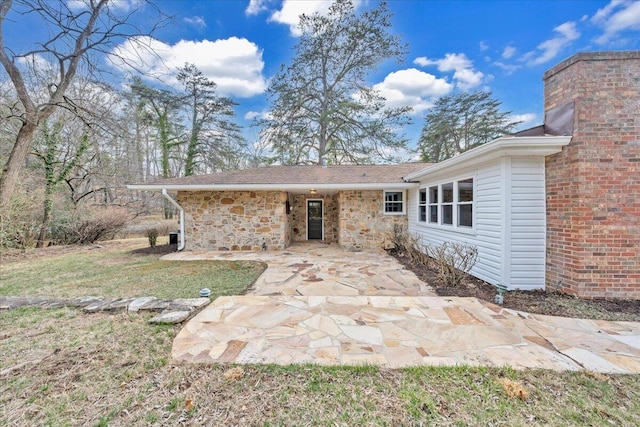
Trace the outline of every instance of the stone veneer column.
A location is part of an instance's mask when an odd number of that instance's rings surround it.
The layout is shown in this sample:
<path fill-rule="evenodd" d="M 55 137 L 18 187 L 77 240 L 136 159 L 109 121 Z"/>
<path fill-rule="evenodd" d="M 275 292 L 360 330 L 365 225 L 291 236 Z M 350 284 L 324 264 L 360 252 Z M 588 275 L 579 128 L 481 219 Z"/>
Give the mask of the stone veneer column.
<path fill-rule="evenodd" d="M 613 297 L 640 298 L 640 51 L 577 54 L 555 66 L 544 75 L 545 89 L 545 111 L 573 101 L 575 110 L 573 139 L 561 152 L 546 159 L 547 223 L 547 287 L 584 297 Z"/>

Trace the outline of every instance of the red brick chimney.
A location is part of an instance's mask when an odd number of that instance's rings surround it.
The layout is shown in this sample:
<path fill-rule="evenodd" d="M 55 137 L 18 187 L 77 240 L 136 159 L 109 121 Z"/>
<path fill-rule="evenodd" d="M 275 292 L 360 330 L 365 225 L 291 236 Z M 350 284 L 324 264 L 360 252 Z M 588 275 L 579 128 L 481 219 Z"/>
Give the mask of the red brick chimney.
<path fill-rule="evenodd" d="M 555 111 L 573 109 L 572 141 L 562 152 L 548 157 L 546 162 L 547 222 L 547 289 L 556 289 L 582 297 L 591 298 L 599 297 L 640 299 L 640 51 L 578 53 L 545 72 L 545 111 L 547 118 Z"/>

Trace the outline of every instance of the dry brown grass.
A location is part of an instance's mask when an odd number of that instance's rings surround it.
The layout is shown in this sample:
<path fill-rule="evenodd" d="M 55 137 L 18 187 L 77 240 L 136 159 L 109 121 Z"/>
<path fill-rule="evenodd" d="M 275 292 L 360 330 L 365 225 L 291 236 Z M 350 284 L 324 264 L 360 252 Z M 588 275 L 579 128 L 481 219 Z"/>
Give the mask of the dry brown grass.
<path fill-rule="evenodd" d="M 72 309 L 48 310 L 29 309 L 0 313 L 0 371 L 33 361 L 0 377 L 0 425 L 30 426 L 37 425 L 129 426 L 136 425 L 301 425 L 505 425 L 609 425 L 634 426 L 640 424 L 640 389 L 637 376 L 604 375 L 460 367 L 452 368 L 419 368 L 392 370 L 368 366 L 360 367 L 190 365 L 175 363 L 169 358 L 171 343 L 179 327 L 150 326 L 142 316 L 96 314 L 86 315 Z"/>
<path fill-rule="evenodd" d="M 512 380 L 508 378 L 499 378 L 498 381 L 502 386 L 504 390 L 508 397 L 512 398 L 516 398 L 520 399 L 524 401 L 528 399 L 529 393 L 525 385 L 520 382 Z"/>

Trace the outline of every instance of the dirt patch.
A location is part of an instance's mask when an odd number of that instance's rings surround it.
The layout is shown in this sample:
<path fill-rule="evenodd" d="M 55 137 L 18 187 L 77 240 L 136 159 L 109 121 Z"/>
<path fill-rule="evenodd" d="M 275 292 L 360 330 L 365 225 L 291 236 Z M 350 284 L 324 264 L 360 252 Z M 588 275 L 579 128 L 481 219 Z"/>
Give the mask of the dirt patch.
<path fill-rule="evenodd" d="M 156 255 L 163 255 L 178 251 L 177 250 L 177 245 L 173 244 L 165 244 L 163 245 L 158 245 L 154 247 L 147 247 L 136 249 L 129 252 L 132 254 Z"/>
<path fill-rule="evenodd" d="M 598 299 L 583 299 L 557 292 L 549 292 L 541 290 L 534 291 L 509 291 L 504 296 L 504 307 L 516 310 L 539 314 L 570 317 L 622 321 L 640 321 L 640 300 Z M 462 286 L 451 287 L 444 284 L 438 279 L 436 271 L 422 264 L 412 263 L 405 255 L 391 253 L 398 261 L 422 280 L 433 286 L 437 294 L 441 296 L 473 297 L 493 303 L 497 292 L 495 287 L 477 278 L 467 275 Z"/>

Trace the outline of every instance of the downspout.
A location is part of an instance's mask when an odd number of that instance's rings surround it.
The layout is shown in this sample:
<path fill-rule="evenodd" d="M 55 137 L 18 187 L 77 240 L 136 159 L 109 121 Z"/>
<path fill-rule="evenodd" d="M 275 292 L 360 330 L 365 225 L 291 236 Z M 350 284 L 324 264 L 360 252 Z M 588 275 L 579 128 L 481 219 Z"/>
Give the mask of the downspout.
<path fill-rule="evenodd" d="M 180 216 L 179 220 L 180 230 L 180 242 L 177 249 L 179 251 L 183 250 L 185 246 L 185 237 L 184 214 L 184 209 L 172 198 L 168 194 L 166 188 L 162 188 L 162 193 L 163 197 L 167 199 L 171 204 L 179 210 L 179 214 Z"/>

